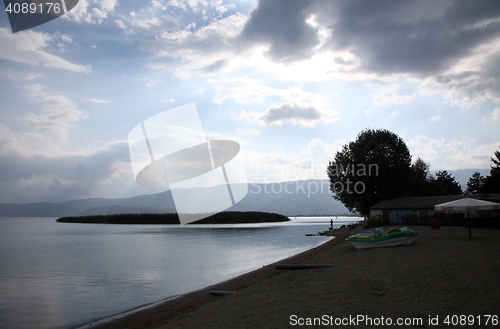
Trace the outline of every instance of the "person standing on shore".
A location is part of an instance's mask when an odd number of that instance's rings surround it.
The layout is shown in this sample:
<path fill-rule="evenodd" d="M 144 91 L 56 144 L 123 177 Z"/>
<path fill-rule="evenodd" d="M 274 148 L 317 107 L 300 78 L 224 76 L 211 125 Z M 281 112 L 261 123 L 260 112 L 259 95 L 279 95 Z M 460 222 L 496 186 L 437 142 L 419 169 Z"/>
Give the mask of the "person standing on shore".
<path fill-rule="evenodd" d="M 330 224 L 330 229 L 334 230 L 333 229 L 333 220 L 332 218 L 330 222 L 331 226 Z"/>

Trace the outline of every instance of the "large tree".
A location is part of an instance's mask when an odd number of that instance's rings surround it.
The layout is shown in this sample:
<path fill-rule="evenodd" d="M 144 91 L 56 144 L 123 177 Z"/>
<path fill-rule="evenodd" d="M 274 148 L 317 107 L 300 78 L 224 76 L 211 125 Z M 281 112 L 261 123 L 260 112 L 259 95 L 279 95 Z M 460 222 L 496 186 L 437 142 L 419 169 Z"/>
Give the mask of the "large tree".
<path fill-rule="evenodd" d="M 366 129 L 357 136 L 356 140 L 344 145 L 341 151 L 337 152 L 333 161 L 330 161 L 327 171 L 330 181 L 330 187 L 335 199 L 341 201 L 349 210 L 365 215 L 369 215 L 369 207 L 382 200 L 396 197 L 409 195 L 413 174 L 411 167 L 411 155 L 404 141 L 397 135 L 387 130 L 381 129 L 376 130 Z"/>
<path fill-rule="evenodd" d="M 486 177 L 484 184 L 481 191 L 483 193 L 500 193 L 500 151 L 495 151 L 494 154 L 495 158 L 492 157 L 491 160 L 492 161 L 494 165 L 491 166 L 490 175 Z"/>

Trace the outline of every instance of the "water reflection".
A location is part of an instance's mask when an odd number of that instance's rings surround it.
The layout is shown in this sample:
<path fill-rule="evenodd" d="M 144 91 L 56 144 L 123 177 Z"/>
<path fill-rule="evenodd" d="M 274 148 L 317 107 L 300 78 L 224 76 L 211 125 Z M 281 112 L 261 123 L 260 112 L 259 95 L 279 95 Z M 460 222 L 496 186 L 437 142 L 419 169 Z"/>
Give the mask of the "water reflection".
<path fill-rule="evenodd" d="M 189 225 L 183 226 L 71 224 L 56 223 L 55 219 L 25 218 L 10 219 L 0 218 L 0 313 L 0 328 L 64 328 L 71 327 L 174 295 L 202 288 L 247 272 L 317 245 L 327 240 L 323 237 L 305 237 L 305 233 L 315 233 L 328 227 L 330 220 L 317 223 L 290 223 L 251 225 Z"/>

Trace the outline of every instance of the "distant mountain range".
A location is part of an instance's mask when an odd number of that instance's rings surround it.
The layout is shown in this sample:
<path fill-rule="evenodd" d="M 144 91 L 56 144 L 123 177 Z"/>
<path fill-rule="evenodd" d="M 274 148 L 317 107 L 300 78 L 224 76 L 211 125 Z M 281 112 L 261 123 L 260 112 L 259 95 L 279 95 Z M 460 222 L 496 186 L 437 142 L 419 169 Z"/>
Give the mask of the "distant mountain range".
<path fill-rule="evenodd" d="M 325 180 L 309 180 L 301 181 L 265 184 L 248 184 L 248 193 L 240 202 L 226 210 L 231 211 L 259 211 L 279 213 L 287 216 L 312 215 L 349 215 L 349 211 L 340 202 L 333 199 L 329 189 L 329 183 Z M 45 202 L 39 203 L 15 204 L 0 204 L 0 216 L 9 217 L 53 217 L 129 213 L 171 213 L 176 212 L 171 190 L 166 192 L 119 199 L 95 198 L 54 203 Z M 188 188 L 185 193 L 191 193 Z"/>
<path fill-rule="evenodd" d="M 339 215 L 349 215 L 349 211 L 340 202 L 333 199 L 329 187 L 329 182 L 325 180 L 307 180 L 299 181 L 264 184 L 249 183 L 249 192 L 238 204 L 226 210 L 231 211 L 257 211 L 274 212 L 288 216 Z M 53 217 L 129 213 L 172 213 L 176 211 L 171 191 L 120 199 L 94 198 L 54 203 L 45 202 L 39 203 L 15 204 L 0 204 L 0 216 L 9 217 Z M 447 171 L 452 174 L 465 190 L 467 181 L 476 170 L 484 176 L 489 174 L 489 169 L 464 169 Z M 191 193 L 187 189 L 185 193 Z M 435 174 L 436 170 L 430 173 Z"/>

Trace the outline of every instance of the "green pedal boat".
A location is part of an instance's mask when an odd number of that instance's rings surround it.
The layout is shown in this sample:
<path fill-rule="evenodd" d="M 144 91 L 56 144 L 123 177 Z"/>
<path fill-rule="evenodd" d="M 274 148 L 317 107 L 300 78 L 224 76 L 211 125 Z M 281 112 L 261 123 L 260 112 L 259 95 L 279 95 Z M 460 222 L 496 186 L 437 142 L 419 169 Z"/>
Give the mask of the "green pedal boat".
<path fill-rule="evenodd" d="M 370 248 L 381 247 L 389 247 L 401 245 L 408 245 L 412 243 L 415 236 L 418 236 L 419 233 L 413 230 L 406 227 L 400 228 L 392 228 L 384 233 L 384 229 L 381 227 L 373 231 L 365 231 L 358 234 L 349 236 L 347 239 L 347 241 L 351 242 L 357 250 L 361 250 Z"/>

